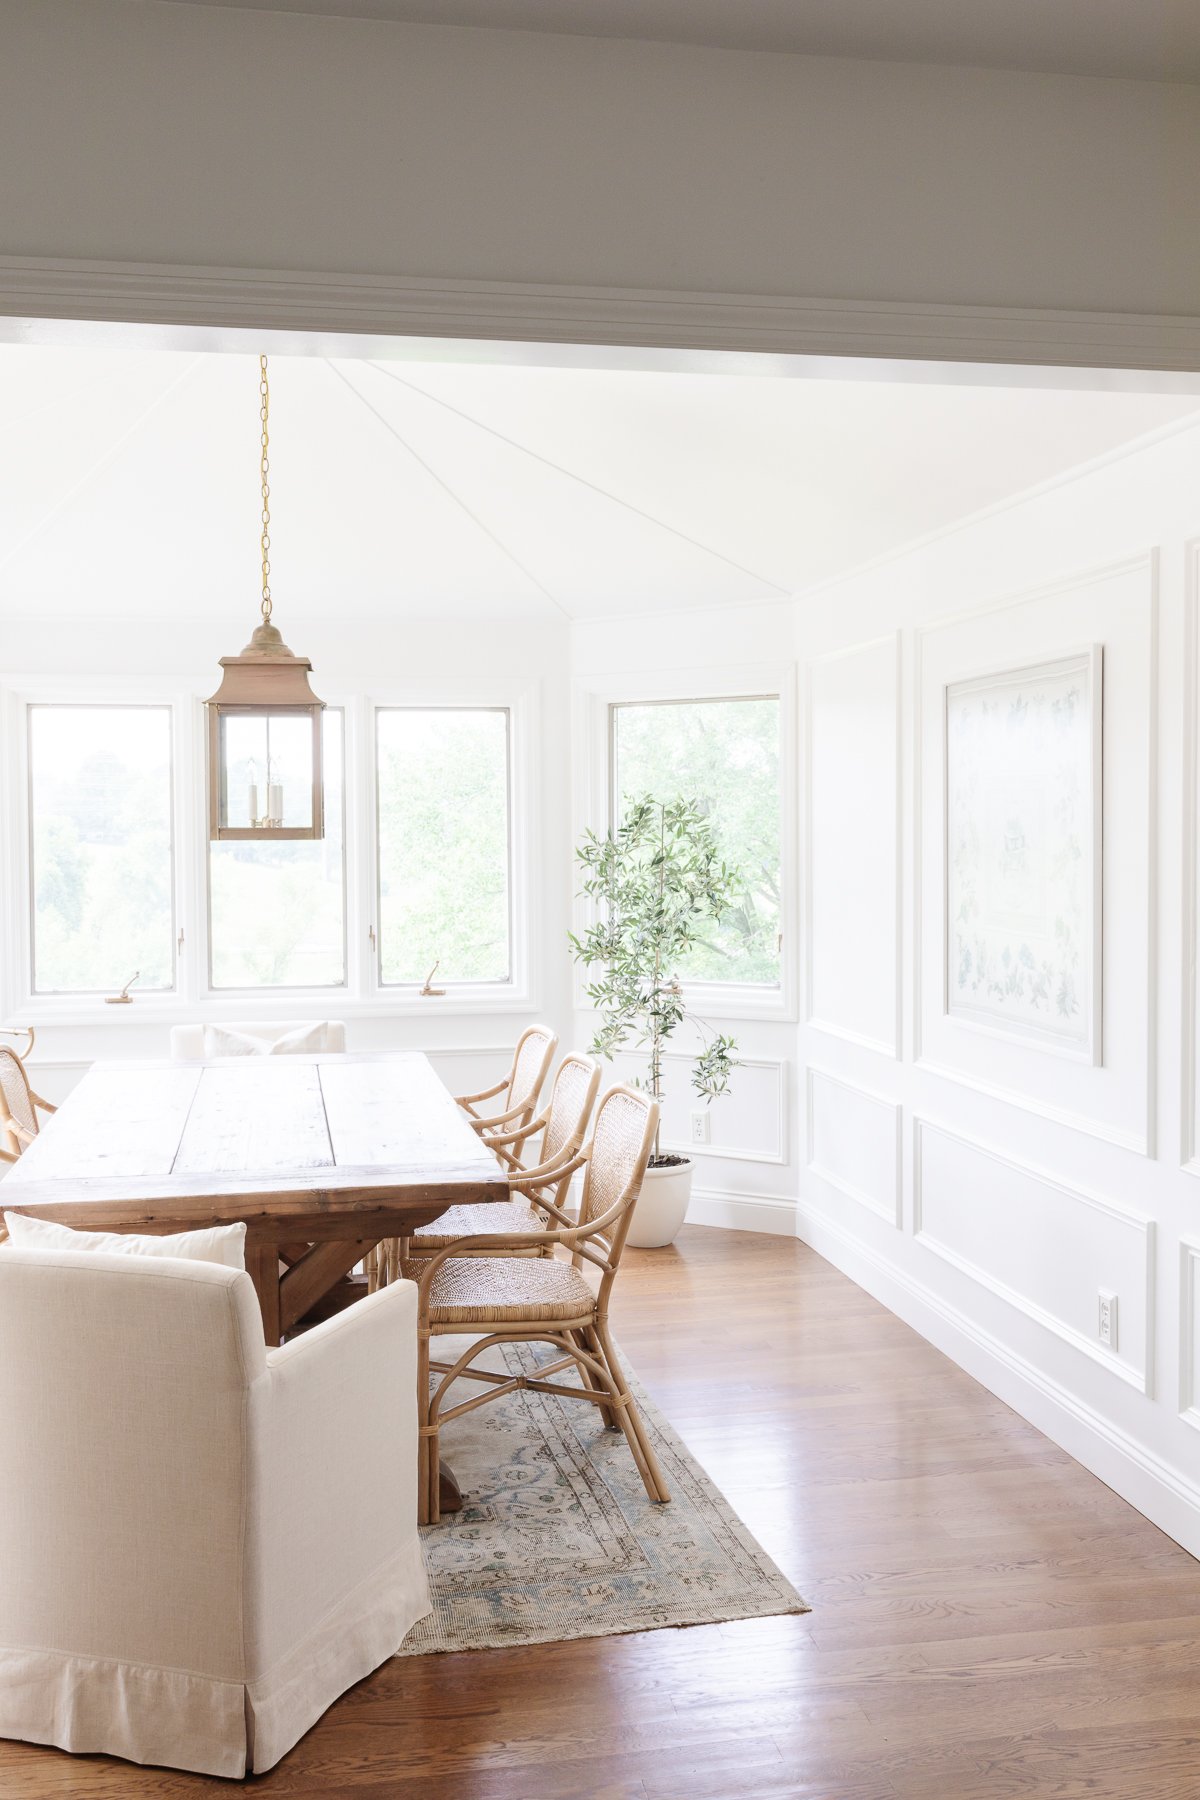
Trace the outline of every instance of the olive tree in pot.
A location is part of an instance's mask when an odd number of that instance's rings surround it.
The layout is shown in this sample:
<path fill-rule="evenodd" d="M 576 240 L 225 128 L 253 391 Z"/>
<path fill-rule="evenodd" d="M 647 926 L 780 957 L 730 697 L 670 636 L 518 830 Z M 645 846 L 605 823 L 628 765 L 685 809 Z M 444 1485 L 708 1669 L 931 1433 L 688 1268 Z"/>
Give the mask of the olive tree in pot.
<path fill-rule="evenodd" d="M 575 854 L 584 872 L 581 891 L 596 906 L 596 922 L 570 940 L 575 959 L 593 974 L 585 991 L 599 1019 L 591 1051 L 608 1059 L 627 1047 L 646 1052 L 647 1073 L 635 1082 L 662 1102 L 664 1048 L 687 1015 L 685 995 L 675 970 L 709 924 L 718 921 L 740 890 L 740 880 L 722 861 L 707 820 L 694 801 L 661 802 L 647 796 L 630 803 L 619 828 L 602 836 L 588 830 Z M 692 1159 L 662 1152 L 657 1138 L 626 1242 L 650 1248 L 670 1243 L 685 1218 L 691 1193 Z M 710 1032 L 691 1015 L 705 1041 L 692 1066 L 691 1085 L 707 1102 L 727 1091 L 737 1049 L 733 1039 Z"/>

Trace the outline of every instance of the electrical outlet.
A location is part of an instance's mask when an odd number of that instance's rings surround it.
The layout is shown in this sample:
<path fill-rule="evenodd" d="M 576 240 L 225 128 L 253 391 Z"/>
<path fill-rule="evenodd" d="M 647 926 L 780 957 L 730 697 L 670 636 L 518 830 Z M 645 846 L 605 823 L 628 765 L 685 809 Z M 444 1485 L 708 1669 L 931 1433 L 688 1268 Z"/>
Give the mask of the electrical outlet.
<path fill-rule="evenodd" d="M 711 1138 L 710 1123 L 710 1116 L 707 1109 L 691 1112 L 691 1142 L 696 1145 L 708 1144 Z"/>
<path fill-rule="evenodd" d="M 1114 1350 L 1117 1346 L 1117 1336 L 1118 1298 L 1116 1294 L 1107 1290 L 1100 1290 L 1098 1298 L 1098 1334 L 1100 1343 Z"/>

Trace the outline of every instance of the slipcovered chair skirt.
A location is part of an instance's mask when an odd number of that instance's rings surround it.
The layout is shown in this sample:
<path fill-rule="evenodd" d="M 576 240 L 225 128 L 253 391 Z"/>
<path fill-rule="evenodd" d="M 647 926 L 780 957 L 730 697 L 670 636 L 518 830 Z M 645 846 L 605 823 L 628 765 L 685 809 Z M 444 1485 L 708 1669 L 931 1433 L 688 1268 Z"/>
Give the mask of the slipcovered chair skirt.
<path fill-rule="evenodd" d="M 411 1283 L 396 1283 L 278 1349 L 266 1351 L 258 1302 L 248 1274 L 212 1263 L 99 1253 L 23 1251 L 0 1248 L 0 1736 L 233 1778 L 275 1765 L 340 1694 L 392 1655 L 431 1605 L 417 1532 L 416 1293 Z"/>

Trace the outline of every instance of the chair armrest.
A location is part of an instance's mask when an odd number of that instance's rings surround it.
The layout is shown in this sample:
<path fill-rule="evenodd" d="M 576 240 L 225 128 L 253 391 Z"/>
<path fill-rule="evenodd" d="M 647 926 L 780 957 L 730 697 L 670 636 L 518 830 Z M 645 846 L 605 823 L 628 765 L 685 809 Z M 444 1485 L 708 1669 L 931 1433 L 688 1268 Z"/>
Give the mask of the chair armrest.
<path fill-rule="evenodd" d="M 415 1539 L 417 1454 L 416 1379 L 416 1287 L 400 1280 L 267 1354 L 267 1393 L 257 1445 L 253 1551 L 262 1603 L 256 1611 L 262 1667 L 292 1648 L 353 1589 L 383 1571 Z"/>
<path fill-rule="evenodd" d="M 529 1111 L 531 1102 L 527 1100 L 510 1108 L 505 1112 L 487 1117 L 482 1117 L 472 1114 L 469 1119 L 473 1129 L 480 1133 L 486 1132 L 490 1133 L 494 1127 L 521 1120 Z"/>
<path fill-rule="evenodd" d="M 492 1087 L 478 1092 L 455 1097 L 458 1104 L 468 1110 L 476 1102 L 491 1098 L 506 1089 L 510 1077 L 506 1075 Z"/>
<path fill-rule="evenodd" d="M 514 1144 L 520 1144 L 527 1138 L 534 1135 L 549 1124 L 549 1111 L 545 1111 L 527 1124 L 507 1133 L 489 1132 L 488 1143 L 490 1148 L 495 1149 Z M 482 1120 L 481 1124 L 488 1125 L 490 1121 Z"/>

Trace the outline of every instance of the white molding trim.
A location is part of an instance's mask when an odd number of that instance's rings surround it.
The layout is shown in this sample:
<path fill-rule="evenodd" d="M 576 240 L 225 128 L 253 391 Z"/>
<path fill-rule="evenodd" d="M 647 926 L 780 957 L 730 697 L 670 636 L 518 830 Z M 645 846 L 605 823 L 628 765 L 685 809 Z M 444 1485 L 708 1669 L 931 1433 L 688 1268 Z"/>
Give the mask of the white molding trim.
<path fill-rule="evenodd" d="M 693 1187 L 686 1223 L 713 1228 L 749 1231 L 788 1237 L 796 1236 L 796 1201 L 791 1198 L 759 1193 L 741 1193 L 723 1189 Z"/>
<path fill-rule="evenodd" d="M 902 1057 L 903 1001 L 903 906 L 904 884 L 903 859 L 904 782 L 902 743 L 903 717 L 903 632 L 900 628 L 808 659 L 804 669 L 803 843 L 804 847 L 803 897 L 802 1019 L 810 1027 L 896 1061 Z M 843 660 L 884 645 L 892 645 L 894 657 L 895 754 L 894 783 L 894 1012 L 892 1041 L 873 1037 L 820 1018 L 812 1010 L 814 957 L 812 820 L 813 814 L 813 669 L 820 664 Z"/>
<path fill-rule="evenodd" d="M 1196 1348 L 1200 1337 L 1200 1320 L 1197 1316 L 1200 1305 L 1200 1239 L 1184 1238 L 1180 1241 L 1179 1347 L 1180 1351 L 1179 1409 L 1182 1419 L 1200 1431 L 1200 1395 L 1192 1378 Z"/>
<path fill-rule="evenodd" d="M 978 1139 L 922 1115 L 913 1116 L 912 1153 L 913 1239 L 932 1253 L 1147 1397 L 1153 1398 L 1153 1357 L 1156 1315 L 1154 1269 L 1155 1221 L 1105 1196 L 1069 1184 L 1042 1167 L 1015 1158 Z M 1141 1233 L 1145 1260 L 1144 1279 L 1145 1321 L 1141 1371 L 1083 1334 L 1073 1326 L 937 1238 L 924 1226 L 923 1143 L 926 1131 L 936 1133 L 1016 1173 Z"/>
<path fill-rule="evenodd" d="M 914 981 L 911 1057 L 915 1065 L 955 1083 L 1151 1159 L 1157 1154 L 1157 1034 L 1158 896 L 1157 781 L 1159 730 L 1158 653 L 1159 638 L 1160 554 L 1157 544 L 1137 553 L 1079 569 L 975 607 L 962 608 L 913 628 L 913 843 L 914 849 L 912 943 Z M 1029 1093 L 972 1076 L 923 1056 L 924 1023 L 923 942 L 927 898 L 923 867 L 927 830 L 923 802 L 925 725 L 924 666 L 926 640 L 950 628 L 1064 595 L 1136 571 L 1146 572 L 1148 641 L 1146 862 L 1147 960 L 1145 1031 L 1146 1089 L 1143 1129 L 1136 1133 L 1108 1126 L 1100 1118 L 1044 1103 Z M 942 751 L 941 890 L 945 890 L 945 757 Z M 1103 931 L 1109 908 L 1102 902 L 1100 913 Z M 1047 1046 L 1030 1043 L 1025 1047 L 1043 1052 Z M 954 1019 L 955 1025 L 967 1029 L 968 1021 Z M 943 981 L 938 980 L 944 1006 Z M 1101 1034 L 1109 1023 L 1101 1021 Z"/>
<path fill-rule="evenodd" d="M 1200 917 L 1197 863 L 1200 851 L 1197 827 L 1197 809 L 1200 804 L 1200 535 L 1185 542 L 1183 714 L 1182 921 L 1181 967 L 1185 971 L 1181 1013 L 1180 1164 L 1187 1172 L 1200 1177 L 1200 1161 L 1197 1157 L 1197 1053 L 1198 994 L 1196 960 Z"/>
<path fill-rule="evenodd" d="M 830 1071 L 810 1064 L 806 1069 L 806 1123 L 805 1166 L 813 1174 L 834 1189 L 860 1204 L 899 1231 L 903 1226 L 903 1108 L 901 1103 Z M 891 1113 L 894 1138 L 893 1189 L 890 1206 L 816 1161 L 813 1152 L 814 1124 L 814 1084 L 823 1081 L 846 1090 Z"/>
<path fill-rule="evenodd" d="M 777 1082 L 777 1148 L 772 1151 L 709 1144 L 699 1145 L 688 1142 L 674 1142 L 664 1138 L 663 1149 L 695 1159 L 704 1157 L 785 1166 L 788 1162 L 788 1109 L 787 1058 L 760 1056 L 738 1056 L 736 1067 L 759 1067 L 775 1071 Z M 686 1052 L 668 1051 L 663 1054 L 663 1061 L 688 1065 L 695 1059 Z"/>
<path fill-rule="evenodd" d="M 1200 1557 L 1200 1483 L 1191 1474 L 1167 1462 L 1089 1404 L 880 1253 L 824 1215 L 799 1202 L 795 1211 L 798 1237 L 1059 1446 L 1195 1556 Z"/>
<path fill-rule="evenodd" d="M 388 335 L 643 346 L 1122 369 L 1200 370 L 1200 317 L 913 302 L 766 296 L 679 290 L 633 289 L 38 257 L 0 256 L 0 314 L 20 319 L 144 322 L 196 327 Z"/>
<path fill-rule="evenodd" d="M 1022 1091 L 974 1077 L 924 1057 L 917 1057 L 914 1066 L 922 1072 L 1033 1116 L 1038 1117 L 1144 1157 L 1150 1154 L 1143 1134 L 1108 1126 L 1100 1119 L 1033 1098 Z"/>

